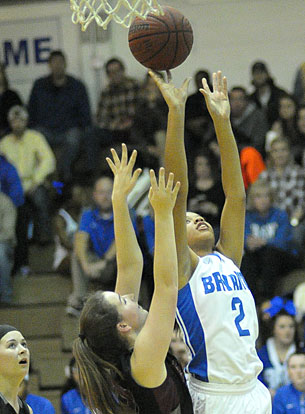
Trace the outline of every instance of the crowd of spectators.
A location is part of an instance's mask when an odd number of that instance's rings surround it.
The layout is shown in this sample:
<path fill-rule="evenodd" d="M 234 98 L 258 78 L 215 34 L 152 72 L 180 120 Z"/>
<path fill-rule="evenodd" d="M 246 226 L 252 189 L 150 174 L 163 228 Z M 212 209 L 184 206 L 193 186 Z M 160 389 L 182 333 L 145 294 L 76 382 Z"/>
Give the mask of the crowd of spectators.
<path fill-rule="evenodd" d="M 12 296 L 12 276 L 29 275 L 29 242 L 43 246 L 55 244 L 53 271 L 72 276 L 73 291 L 67 301 L 67 313 L 78 317 L 89 287 L 110 290 L 114 288 L 116 271 L 114 234 L 111 196 L 113 183 L 100 159 L 102 152 L 106 154 L 110 147 L 124 142 L 139 152 L 138 159 L 144 172 L 130 199 L 133 223 L 145 256 L 144 279 L 147 288 L 142 293 L 142 303 L 148 307 L 152 290 L 151 270 L 153 253 L 154 223 L 146 203 L 140 208 L 148 193 L 147 172 L 149 168 L 158 168 L 163 162 L 167 115 L 167 107 L 154 83 L 148 75 L 142 80 L 127 76 L 125 65 L 120 59 L 112 58 L 104 65 L 108 83 L 101 92 L 96 111 L 92 111 L 84 83 L 68 74 L 66 58 L 61 50 L 51 52 L 49 59 L 49 75 L 35 81 L 26 106 L 18 94 L 10 89 L 4 66 L 0 64 L 0 307 L 10 306 Z M 229 92 L 232 125 L 238 146 L 248 205 L 246 217 L 245 248 L 242 271 L 261 310 L 266 303 L 274 310 L 273 299 L 277 292 L 278 282 L 294 269 L 304 267 L 305 227 L 305 63 L 297 68 L 294 91 L 286 91 L 275 83 L 265 62 L 253 62 L 250 69 L 252 94 L 242 85 L 233 85 Z M 186 107 L 185 137 L 190 179 L 188 208 L 204 216 L 213 226 L 217 235 L 224 198 L 220 177 L 219 153 L 210 117 L 198 89 L 204 76 L 210 83 L 209 71 L 200 68 L 194 76 L 197 91 L 188 97 Z M 276 313 L 267 312 L 273 322 L 270 339 L 262 340 L 259 353 L 264 363 L 261 379 L 271 390 L 272 396 L 280 386 L 288 386 L 290 377 L 294 393 L 294 368 L 304 356 L 295 353 L 297 346 L 295 319 L 296 310 L 287 312 L 287 304 L 294 297 L 291 289 Z M 75 172 L 77 163 L 81 154 L 85 155 L 82 183 Z M 70 398 L 76 403 L 77 389 L 63 398 L 63 408 Z M 274 398 L 278 405 L 283 403 L 280 396 Z M 70 367 L 73 378 L 73 360 Z M 262 324 L 266 321 L 264 310 Z M 280 334 L 285 328 L 288 334 Z"/>

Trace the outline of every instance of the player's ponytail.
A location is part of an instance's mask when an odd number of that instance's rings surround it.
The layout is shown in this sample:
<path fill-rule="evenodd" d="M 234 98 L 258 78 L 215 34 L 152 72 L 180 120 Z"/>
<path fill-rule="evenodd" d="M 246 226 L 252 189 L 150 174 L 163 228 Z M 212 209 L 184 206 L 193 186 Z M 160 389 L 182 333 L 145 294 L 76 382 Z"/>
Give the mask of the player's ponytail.
<path fill-rule="evenodd" d="M 132 408 L 131 412 L 129 407 L 133 406 L 133 398 L 120 386 L 119 382 L 122 377 L 119 367 L 120 356 L 128 349 L 128 343 L 122 339 L 117 330 L 117 324 L 121 319 L 115 307 L 108 304 L 104 299 L 103 292 L 96 292 L 86 302 L 80 318 L 80 334 L 73 344 L 73 354 L 75 358 L 79 373 L 79 386 L 82 397 L 92 412 L 97 413 L 117 414 L 122 413 L 135 412 Z"/>

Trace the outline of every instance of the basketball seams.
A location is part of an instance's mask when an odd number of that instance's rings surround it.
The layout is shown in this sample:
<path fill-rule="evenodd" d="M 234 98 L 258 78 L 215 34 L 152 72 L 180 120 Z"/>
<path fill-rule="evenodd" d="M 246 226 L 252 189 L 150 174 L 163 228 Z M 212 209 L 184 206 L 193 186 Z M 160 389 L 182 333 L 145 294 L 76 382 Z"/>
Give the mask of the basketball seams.
<path fill-rule="evenodd" d="M 161 48 L 152 55 L 151 54 L 149 58 L 147 58 L 141 62 L 143 64 L 150 60 L 151 60 L 156 56 L 168 45 L 170 38 L 171 33 L 170 32 L 166 34 L 168 34 L 168 37 L 165 43 L 161 45 Z"/>
<path fill-rule="evenodd" d="M 189 45 L 185 35 L 185 33 L 189 33 L 190 31 L 183 30 L 185 21 L 186 20 L 184 16 L 183 15 L 182 22 L 182 33 L 184 41 L 185 44 L 189 53 L 190 53 L 191 47 L 189 47 Z M 191 31 L 191 33 L 193 32 Z M 188 20 L 187 21 L 188 23 Z"/>
<path fill-rule="evenodd" d="M 192 34 L 193 33 L 192 30 L 183 30 L 178 29 L 177 31 L 169 31 L 171 32 L 166 31 L 162 32 L 150 33 L 144 34 L 137 37 L 134 37 L 129 39 L 129 43 L 133 43 L 132 42 L 142 38 L 148 37 L 152 37 L 157 35 L 170 34 L 188 33 Z"/>
<path fill-rule="evenodd" d="M 178 42 L 178 36 L 177 32 L 175 33 L 172 34 L 175 36 L 176 40 L 175 50 L 173 58 L 169 66 L 169 67 L 173 66 L 177 56 Z M 172 19 L 172 23 L 174 24 L 174 27 L 176 30 L 177 31 L 177 27 L 175 18 L 172 13 L 171 10 L 168 10 L 169 15 Z"/>

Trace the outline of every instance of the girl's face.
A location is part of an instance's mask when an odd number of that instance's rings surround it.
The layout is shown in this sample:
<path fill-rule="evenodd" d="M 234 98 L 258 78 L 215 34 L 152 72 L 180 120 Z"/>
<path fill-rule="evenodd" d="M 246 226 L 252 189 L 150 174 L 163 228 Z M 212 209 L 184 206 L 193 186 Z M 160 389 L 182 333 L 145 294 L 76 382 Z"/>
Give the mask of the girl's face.
<path fill-rule="evenodd" d="M 19 331 L 11 331 L 2 337 L 0 341 L 0 372 L 1 376 L 8 378 L 13 377 L 23 379 L 26 374 L 28 373 L 30 360 L 30 354 L 25 339 Z"/>
<path fill-rule="evenodd" d="M 294 355 L 289 358 L 288 366 L 288 370 L 289 376 L 294 385 L 297 390 L 304 392 L 305 390 L 305 355 L 299 354 L 295 355 Z"/>
<path fill-rule="evenodd" d="M 287 120 L 291 119 L 295 116 L 296 112 L 296 106 L 294 102 L 291 98 L 287 97 L 283 97 L 285 98 L 281 98 L 279 104 L 279 114 L 281 118 Z"/>
<path fill-rule="evenodd" d="M 135 331 L 140 331 L 143 326 L 147 318 L 148 312 L 141 307 L 135 300 L 133 294 L 127 295 L 122 295 L 122 296 L 117 293 L 113 292 L 104 292 L 103 295 L 105 295 L 107 300 L 111 305 L 115 306 L 118 312 L 121 316 L 123 322 L 124 322 Z"/>
<path fill-rule="evenodd" d="M 290 151 L 288 146 L 286 142 L 274 142 L 271 146 L 270 156 L 276 168 L 277 167 L 284 167 L 288 164 L 290 156 Z"/>
<path fill-rule="evenodd" d="M 295 323 L 293 317 L 288 315 L 282 315 L 278 317 L 277 318 L 275 322 L 273 335 L 276 341 L 283 345 L 289 345 L 293 343 L 294 342 L 295 328 Z"/>
<path fill-rule="evenodd" d="M 186 216 L 187 234 L 187 238 L 188 244 L 196 253 L 197 247 L 202 249 L 202 244 L 206 242 L 209 245 L 206 247 L 212 249 L 215 243 L 215 239 L 214 232 L 212 227 L 209 223 L 205 221 L 205 219 L 196 213 L 191 212 L 187 212 Z"/>
<path fill-rule="evenodd" d="M 299 110 L 298 114 L 298 118 L 297 123 L 299 130 L 302 134 L 305 134 L 305 108 L 303 108 Z"/>
<path fill-rule="evenodd" d="M 253 195 L 253 203 L 254 207 L 258 212 L 262 214 L 266 213 L 269 209 L 271 205 L 271 199 L 269 191 L 267 188 L 258 188 Z"/>

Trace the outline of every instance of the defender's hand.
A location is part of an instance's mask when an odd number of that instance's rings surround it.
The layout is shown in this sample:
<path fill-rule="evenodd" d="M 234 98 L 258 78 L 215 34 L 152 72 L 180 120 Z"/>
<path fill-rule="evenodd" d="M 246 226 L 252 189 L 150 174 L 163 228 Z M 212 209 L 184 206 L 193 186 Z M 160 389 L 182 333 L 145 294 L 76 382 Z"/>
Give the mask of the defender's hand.
<path fill-rule="evenodd" d="M 119 195 L 126 197 L 134 187 L 139 176 L 142 170 L 139 168 L 133 172 L 134 167 L 137 155 L 137 151 L 133 149 L 132 155 L 128 161 L 127 145 L 122 144 L 122 155 L 120 160 L 116 151 L 112 147 L 111 152 L 113 157 L 113 161 L 107 156 L 106 160 L 114 175 L 114 181 L 112 197 Z"/>
<path fill-rule="evenodd" d="M 170 172 L 167 183 L 166 185 L 165 180 L 165 169 L 160 167 L 159 174 L 159 184 L 157 181 L 154 171 L 150 170 L 151 187 L 149 193 L 149 200 L 155 212 L 158 211 L 158 213 L 168 211 L 172 211 L 175 205 L 176 200 L 177 196 L 180 186 L 180 182 L 176 182 L 174 187 L 174 174 Z"/>
<path fill-rule="evenodd" d="M 222 76 L 222 72 L 218 71 L 217 73 L 213 72 L 213 91 L 211 91 L 209 87 L 205 78 L 202 79 L 203 88 L 200 89 L 200 92 L 204 95 L 207 107 L 212 118 L 213 119 L 217 118 L 228 119 L 230 118 L 230 105 L 228 95 L 227 84 L 227 80 L 225 76 Z"/>
<path fill-rule="evenodd" d="M 151 70 L 149 70 L 149 74 L 152 78 L 159 89 L 165 100 L 169 108 L 184 107 L 188 94 L 188 86 L 191 79 L 187 77 L 180 88 L 176 88 L 171 79 L 170 71 L 168 74 L 168 83 L 164 80 L 154 72 Z"/>

